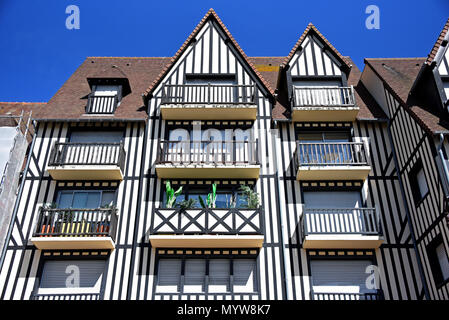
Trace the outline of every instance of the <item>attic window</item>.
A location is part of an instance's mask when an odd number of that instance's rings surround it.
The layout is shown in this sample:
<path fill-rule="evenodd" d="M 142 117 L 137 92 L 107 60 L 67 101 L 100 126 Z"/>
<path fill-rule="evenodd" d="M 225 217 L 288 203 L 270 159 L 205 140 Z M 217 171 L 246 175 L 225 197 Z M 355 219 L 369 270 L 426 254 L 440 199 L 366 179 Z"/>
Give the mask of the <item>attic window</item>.
<path fill-rule="evenodd" d="M 113 114 L 118 106 L 121 99 L 122 85 L 101 85 L 94 85 L 91 94 L 89 94 L 88 101 L 86 109 L 86 113 L 91 114 Z"/>

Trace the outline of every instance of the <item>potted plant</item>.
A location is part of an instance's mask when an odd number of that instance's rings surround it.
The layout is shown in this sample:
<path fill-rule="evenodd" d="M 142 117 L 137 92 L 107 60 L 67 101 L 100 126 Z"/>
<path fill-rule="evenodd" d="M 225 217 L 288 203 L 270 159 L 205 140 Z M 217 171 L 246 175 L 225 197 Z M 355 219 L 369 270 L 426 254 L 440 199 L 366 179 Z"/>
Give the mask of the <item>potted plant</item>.
<path fill-rule="evenodd" d="M 181 194 L 182 190 L 182 186 L 177 190 L 175 191 L 171 186 L 171 185 L 170 181 L 167 181 L 166 184 L 166 199 L 167 197 L 166 204 L 166 208 L 173 208 L 176 202 L 176 198 Z"/>
<path fill-rule="evenodd" d="M 240 189 L 243 198 L 245 199 L 246 203 L 243 208 L 250 209 L 258 209 L 260 206 L 260 202 L 258 193 L 256 192 L 248 186 L 244 185 L 241 185 L 239 191 Z"/>

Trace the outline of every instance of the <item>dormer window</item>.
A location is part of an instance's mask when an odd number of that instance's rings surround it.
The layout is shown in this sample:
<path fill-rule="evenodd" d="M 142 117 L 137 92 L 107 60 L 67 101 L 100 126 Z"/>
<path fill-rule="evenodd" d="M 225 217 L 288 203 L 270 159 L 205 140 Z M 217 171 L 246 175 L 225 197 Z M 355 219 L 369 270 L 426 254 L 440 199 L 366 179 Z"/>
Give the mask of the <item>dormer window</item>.
<path fill-rule="evenodd" d="M 120 102 L 121 98 L 121 85 L 94 85 L 92 93 L 89 95 L 86 113 L 93 114 L 113 114 L 118 106 Z"/>

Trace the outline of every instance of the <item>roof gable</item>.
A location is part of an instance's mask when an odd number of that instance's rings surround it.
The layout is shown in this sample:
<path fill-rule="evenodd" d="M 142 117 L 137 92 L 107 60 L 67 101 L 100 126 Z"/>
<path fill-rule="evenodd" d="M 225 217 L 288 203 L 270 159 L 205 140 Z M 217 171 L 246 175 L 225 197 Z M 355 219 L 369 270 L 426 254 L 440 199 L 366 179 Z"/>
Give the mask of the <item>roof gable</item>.
<path fill-rule="evenodd" d="M 318 30 L 311 22 L 309 24 L 284 61 L 281 66 L 283 68 L 290 64 L 299 50 L 303 50 L 308 44 L 309 39 L 311 39 L 310 35 L 315 38 L 315 42 L 321 43 L 322 48 L 325 52 L 328 51 L 332 54 L 327 56 L 333 57 L 342 65 L 350 69 L 352 66 L 340 53 Z"/>
<path fill-rule="evenodd" d="M 430 66 L 435 60 L 443 42 L 448 34 L 449 34 L 449 19 L 448 19 L 439 36 L 437 40 L 427 58 L 425 63 Z"/>
<path fill-rule="evenodd" d="M 145 99 L 149 98 L 157 86 L 169 75 L 173 68 L 179 64 L 181 60 L 197 46 L 202 46 L 209 45 L 208 37 L 213 37 L 220 36 L 219 42 L 221 48 L 229 48 L 236 57 L 239 56 L 243 68 L 248 72 L 253 75 L 255 80 L 260 83 L 262 87 L 271 95 L 275 92 L 270 85 L 260 74 L 232 36 L 213 9 L 210 9 L 176 53 L 155 80 L 151 84 L 143 94 Z M 212 57 L 208 57 L 209 61 L 201 61 L 201 68 L 205 67 L 208 72 L 220 74 L 219 70 L 211 70 L 217 68 L 211 61 Z M 199 66 L 196 66 L 193 72 L 198 73 Z"/>

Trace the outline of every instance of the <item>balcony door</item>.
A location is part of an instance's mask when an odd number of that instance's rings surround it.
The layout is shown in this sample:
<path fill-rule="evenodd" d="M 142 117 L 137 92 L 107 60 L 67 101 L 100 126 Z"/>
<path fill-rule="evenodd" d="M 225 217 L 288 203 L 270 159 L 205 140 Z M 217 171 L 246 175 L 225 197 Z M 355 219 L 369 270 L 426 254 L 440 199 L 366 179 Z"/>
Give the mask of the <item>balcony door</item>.
<path fill-rule="evenodd" d="M 59 191 L 57 199 L 57 207 L 64 209 L 72 208 L 79 209 L 95 209 L 108 206 L 113 206 L 115 199 L 115 191 L 94 190 L 96 191 L 70 190 L 65 190 L 63 191 Z"/>
<path fill-rule="evenodd" d="M 118 145 L 123 139 L 123 131 L 73 131 L 70 135 L 70 143 L 66 148 L 64 156 L 65 163 L 92 164 L 102 164 L 106 165 L 111 164 L 117 164 L 119 160 L 120 150 L 120 146 Z"/>
<path fill-rule="evenodd" d="M 353 156 L 349 144 L 351 138 L 349 132 L 318 132 L 314 133 L 301 133 L 297 136 L 300 144 L 299 155 L 299 160 L 302 165 L 329 165 L 348 164 L 352 163 Z"/>
<path fill-rule="evenodd" d="M 374 264 L 369 260 L 312 260 L 310 264 L 311 270 L 311 277 L 314 296 L 313 299 L 327 298 L 337 300 L 360 300 L 369 299 L 365 294 L 374 294 L 378 291 L 375 289 L 367 288 L 367 280 L 370 273 L 366 272 L 368 267 Z M 345 296 L 339 294 L 347 294 Z"/>
<path fill-rule="evenodd" d="M 239 102 L 239 93 L 237 90 L 235 76 L 197 75 L 187 75 L 186 77 L 184 90 L 183 94 L 185 102 L 206 103 L 213 103 L 217 104 L 222 103 L 232 103 Z"/>
<path fill-rule="evenodd" d="M 342 84 L 341 80 L 293 80 L 294 90 L 294 95 L 296 106 L 335 106 L 345 104 L 344 98 L 341 90 Z"/>

